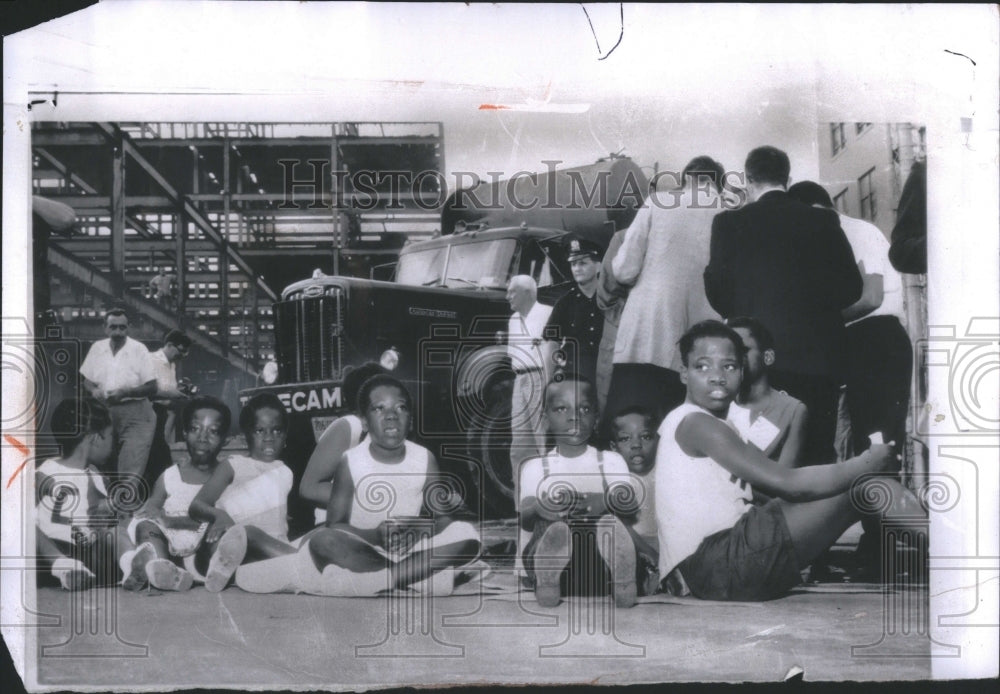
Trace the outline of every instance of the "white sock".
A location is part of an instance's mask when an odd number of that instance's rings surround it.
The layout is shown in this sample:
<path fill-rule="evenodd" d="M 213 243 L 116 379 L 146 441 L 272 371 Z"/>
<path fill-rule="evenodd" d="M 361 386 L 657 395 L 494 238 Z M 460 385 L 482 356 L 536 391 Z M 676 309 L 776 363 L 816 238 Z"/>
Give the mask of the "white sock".
<path fill-rule="evenodd" d="M 94 575 L 79 560 L 61 556 L 54 561 L 50 571 L 52 575 L 61 581 L 66 576 L 72 571 L 82 571 Z"/>
<path fill-rule="evenodd" d="M 131 562 L 138 551 L 138 549 L 134 549 L 132 550 L 128 550 L 124 552 L 119 559 L 119 565 L 124 576 L 128 576 L 131 571 Z"/>

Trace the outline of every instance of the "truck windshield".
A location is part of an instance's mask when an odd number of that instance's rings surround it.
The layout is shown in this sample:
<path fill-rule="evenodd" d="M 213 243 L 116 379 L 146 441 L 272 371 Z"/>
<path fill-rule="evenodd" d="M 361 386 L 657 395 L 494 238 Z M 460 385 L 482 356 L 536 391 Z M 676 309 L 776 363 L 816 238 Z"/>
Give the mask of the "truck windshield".
<path fill-rule="evenodd" d="M 453 288 L 485 288 L 504 289 L 508 280 L 517 244 L 516 239 L 497 239 L 479 242 L 459 243 L 451 246 L 450 256 L 444 247 L 405 253 L 400 256 L 396 283 L 425 286 L 445 286 Z M 447 269 L 443 267 L 447 257 Z"/>

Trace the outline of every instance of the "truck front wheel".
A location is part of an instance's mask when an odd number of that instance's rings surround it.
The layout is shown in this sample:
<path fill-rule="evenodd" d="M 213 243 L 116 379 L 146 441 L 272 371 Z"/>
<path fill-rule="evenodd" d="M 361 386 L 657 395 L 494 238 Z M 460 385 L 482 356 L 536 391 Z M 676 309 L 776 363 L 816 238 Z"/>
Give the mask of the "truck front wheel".
<path fill-rule="evenodd" d="M 486 517 L 501 518 L 510 518 L 514 516 L 514 488 L 510 457 L 511 433 L 510 429 L 511 405 L 509 398 L 495 401 L 484 416 L 478 418 L 467 434 L 468 453 L 471 458 L 481 463 L 483 487 L 479 490 L 480 500 L 479 506 Z"/>

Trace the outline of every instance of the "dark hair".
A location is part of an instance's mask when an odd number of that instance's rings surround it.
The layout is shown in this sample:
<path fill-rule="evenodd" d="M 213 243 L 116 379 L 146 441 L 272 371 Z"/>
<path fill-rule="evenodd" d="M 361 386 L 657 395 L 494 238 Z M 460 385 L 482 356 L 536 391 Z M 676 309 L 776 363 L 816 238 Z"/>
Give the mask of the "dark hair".
<path fill-rule="evenodd" d="M 614 422 L 620 418 L 632 415 L 637 415 L 642 417 L 652 428 L 656 429 L 658 425 L 658 418 L 652 409 L 638 405 L 633 405 L 622 408 L 610 419 L 612 428 L 614 428 Z"/>
<path fill-rule="evenodd" d="M 87 435 L 101 432 L 112 424 L 108 407 L 91 397 L 85 397 L 78 399 L 72 398 L 63 400 L 57 404 L 52 413 L 49 424 L 52 435 L 61 448 L 62 455 L 66 457 L 72 454 Z"/>
<path fill-rule="evenodd" d="M 689 177 L 693 176 L 697 184 L 703 177 L 709 178 L 718 192 L 721 192 L 723 186 L 725 171 L 721 164 L 710 157 L 702 155 L 694 158 L 686 165 L 682 172 L 681 181 L 682 185 L 687 183 Z"/>
<path fill-rule="evenodd" d="M 772 334 L 762 322 L 755 318 L 746 316 L 741 316 L 732 318 L 726 320 L 726 325 L 734 329 L 739 328 L 747 329 L 756 341 L 760 351 L 775 350 L 775 342 Z"/>
<path fill-rule="evenodd" d="M 783 186 L 787 185 L 790 172 L 790 162 L 786 153 L 772 146 L 762 146 L 751 151 L 746 158 L 745 167 L 745 172 L 748 182 L 771 184 Z"/>
<path fill-rule="evenodd" d="M 379 363 L 373 362 L 367 362 L 347 372 L 343 379 L 341 390 L 344 405 L 345 405 L 353 411 L 357 410 L 357 404 L 358 393 L 362 384 L 371 377 L 388 372 Z"/>
<path fill-rule="evenodd" d="M 166 333 L 163 339 L 164 345 L 168 344 L 172 344 L 179 347 L 188 348 L 190 347 L 192 343 L 191 338 L 182 331 L 177 329 L 172 329 Z"/>
<path fill-rule="evenodd" d="M 106 311 L 104 318 L 104 325 L 107 325 L 108 318 L 113 317 L 124 317 L 128 323 L 129 321 L 129 317 L 126 311 L 122 308 L 118 307 L 114 307 Z"/>
<path fill-rule="evenodd" d="M 787 192 L 789 196 L 806 204 L 811 205 L 818 204 L 827 208 L 835 208 L 828 192 L 820 185 L 812 181 L 801 181 L 789 187 Z"/>
<path fill-rule="evenodd" d="M 288 416 L 285 406 L 274 393 L 259 393 L 248 400 L 241 410 L 238 423 L 240 429 L 249 441 L 256 422 L 257 412 L 262 409 L 275 409 L 279 414 L 281 427 L 287 431 L 288 425 Z"/>
<path fill-rule="evenodd" d="M 543 411 L 547 406 L 549 387 L 565 383 L 577 383 L 583 385 L 589 391 L 588 396 L 593 404 L 597 404 L 596 388 L 591 380 L 585 376 L 575 372 L 559 372 L 554 375 L 551 380 L 547 383 L 543 392 Z"/>
<path fill-rule="evenodd" d="M 232 421 L 232 416 L 230 410 L 227 405 L 217 398 L 210 396 L 199 396 L 190 400 L 184 407 L 182 413 L 183 428 L 185 431 L 190 428 L 191 422 L 195 412 L 200 409 L 214 409 L 220 414 L 221 424 L 221 428 L 224 433 L 228 434 Z"/>
<path fill-rule="evenodd" d="M 706 320 L 693 325 L 680 339 L 678 343 L 683 365 L 688 367 L 688 357 L 693 348 L 696 341 L 701 338 L 722 338 L 730 340 L 736 349 L 737 355 L 741 360 L 746 353 L 746 349 L 741 337 L 732 328 L 717 320 Z"/>
<path fill-rule="evenodd" d="M 397 388 L 402 394 L 407 407 L 412 408 L 412 398 L 410 393 L 403 383 L 398 379 L 387 373 L 381 373 L 370 377 L 362 383 L 358 391 L 357 400 L 357 410 L 360 416 L 364 417 L 364 415 L 371 403 L 371 394 L 374 389 L 381 386 L 388 386 Z"/>

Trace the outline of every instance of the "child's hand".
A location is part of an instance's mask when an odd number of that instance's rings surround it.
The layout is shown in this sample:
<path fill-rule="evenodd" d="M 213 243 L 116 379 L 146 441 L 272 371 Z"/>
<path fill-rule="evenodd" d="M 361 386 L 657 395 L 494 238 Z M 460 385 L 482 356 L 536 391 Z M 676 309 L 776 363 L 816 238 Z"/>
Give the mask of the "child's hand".
<path fill-rule="evenodd" d="M 889 444 L 876 444 L 871 446 L 867 453 L 869 460 L 868 462 L 869 470 L 873 472 L 890 472 L 898 470 L 900 464 L 893 445 L 891 441 Z"/>
<path fill-rule="evenodd" d="M 225 512 L 217 509 L 215 520 L 209 526 L 205 535 L 205 541 L 209 543 L 213 543 L 219 540 L 226 531 L 235 524 L 232 518 Z"/>
<path fill-rule="evenodd" d="M 568 510 L 568 516 L 572 518 L 584 518 L 603 515 L 605 508 L 604 500 L 602 494 L 584 494 L 576 493 Z"/>

